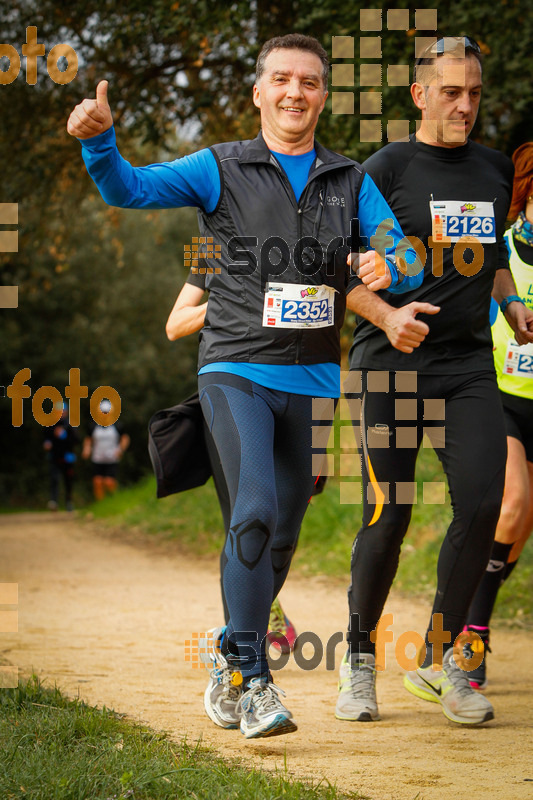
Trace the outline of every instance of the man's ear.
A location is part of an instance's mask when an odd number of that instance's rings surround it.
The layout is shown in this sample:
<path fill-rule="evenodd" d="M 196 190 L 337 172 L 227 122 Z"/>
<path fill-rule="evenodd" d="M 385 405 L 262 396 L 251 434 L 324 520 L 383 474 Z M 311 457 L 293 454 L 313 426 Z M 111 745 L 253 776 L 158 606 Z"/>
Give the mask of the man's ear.
<path fill-rule="evenodd" d="M 256 83 L 255 85 L 254 83 L 253 90 L 253 102 L 255 106 L 259 108 L 261 107 L 260 94 L 259 88 Z"/>
<path fill-rule="evenodd" d="M 420 110 L 426 110 L 426 95 L 424 86 L 416 82 L 411 85 L 410 90 L 413 101 L 416 107 Z"/>

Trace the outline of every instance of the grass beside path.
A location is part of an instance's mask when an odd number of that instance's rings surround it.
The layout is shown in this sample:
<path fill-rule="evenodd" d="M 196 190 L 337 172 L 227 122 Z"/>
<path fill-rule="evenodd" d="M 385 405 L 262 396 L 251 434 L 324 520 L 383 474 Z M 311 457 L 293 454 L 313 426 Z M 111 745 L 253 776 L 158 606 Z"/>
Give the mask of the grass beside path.
<path fill-rule="evenodd" d="M 106 525 L 134 529 L 150 536 L 177 542 L 188 551 L 196 555 L 217 557 L 222 544 L 222 522 L 215 491 L 211 479 L 205 486 L 160 500 L 156 499 L 155 479 L 147 478 L 135 486 L 121 491 L 99 503 L 94 503 L 87 509 L 94 518 Z M 411 524 L 404 543 L 394 587 L 407 596 L 420 596 L 431 602 L 435 590 L 437 561 L 441 543 L 452 516 L 444 474 L 436 456 L 431 448 L 423 448 L 417 463 L 417 502 L 414 506 Z M 313 499 L 305 518 L 293 564 L 293 570 L 306 574 L 324 574 L 345 580 L 348 584 L 352 541 L 361 523 L 362 507 L 360 502 L 348 503 L 340 501 L 358 496 L 346 492 L 346 487 L 336 478 L 329 478 L 323 494 Z M 533 626 L 533 538 L 526 546 L 519 563 L 509 580 L 500 591 L 494 617 L 525 626 Z M 360 479 L 348 478 L 355 489 Z M 337 448 L 335 458 L 341 457 L 343 451 Z M 334 472 L 340 473 L 337 463 Z"/>
<path fill-rule="evenodd" d="M 68 700 L 56 689 L 45 689 L 35 676 L 15 689 L 0 689 L 0 797 L 4 800 L 127 800 L 174 800 L 178 798 L 254 800 L 339 800 L 362 797 L 358 793 L 341 794 L 328 784 L 315 785 L 289 780 L 286 776 L 243 767 L 236 762 L 224 761 L 200 745 L 173 742 L 165 735 L 126 721 L 112 711 L 90 707 L 81 702 Z"/>

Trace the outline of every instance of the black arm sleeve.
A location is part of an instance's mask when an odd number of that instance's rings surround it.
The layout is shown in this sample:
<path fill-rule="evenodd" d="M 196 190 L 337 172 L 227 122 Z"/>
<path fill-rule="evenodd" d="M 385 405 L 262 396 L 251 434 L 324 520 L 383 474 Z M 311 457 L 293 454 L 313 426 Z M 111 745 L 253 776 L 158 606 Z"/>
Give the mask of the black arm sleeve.
<path fill-rule="evenodd" d="M 206 263 L 204 259 L 199 259 L 195 274 L 194 272 L 193 274 L 192 267 L 187 278 L 186 282 L 201 289 L 205 290 L 205 281 L 206 277 L 205 273 Z M 203 274 L 198 271 L 199 269 L 204 269 Z"/>

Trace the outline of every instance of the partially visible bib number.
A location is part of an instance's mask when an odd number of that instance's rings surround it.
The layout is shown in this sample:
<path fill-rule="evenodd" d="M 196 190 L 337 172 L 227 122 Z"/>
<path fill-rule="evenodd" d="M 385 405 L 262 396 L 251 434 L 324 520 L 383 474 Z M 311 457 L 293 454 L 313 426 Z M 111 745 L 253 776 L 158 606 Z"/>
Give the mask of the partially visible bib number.
<path fill-rule="evenodd" d="M 474 238 L 481 243 L 496 243 L 496 229 L 494 213 L 494 207 L 492 202 L 445 201 L 430 201 L 432 224 L 432 236 L 435 241 L 446 239 L 456 242 L 463 237 L 469 237 Z"/>
<path fill-rule="evenodd" d="M 506 355 L 503 367 L 503 374 L 510 375 L 522 378 L 533 378 L 533 344 L 519 345 L 511 338 L 507 344 Z"/>
<path fill-rule="evenodd" d="M 271 282 L 267 284 L 264 301 L 262 326 L 266 327 L 287 328 L 319 328 L 334 325 L 334 303 L 335 289 L 326 285 L 313 286 L 302 284 L 285 284 L 277 282 Z"/>

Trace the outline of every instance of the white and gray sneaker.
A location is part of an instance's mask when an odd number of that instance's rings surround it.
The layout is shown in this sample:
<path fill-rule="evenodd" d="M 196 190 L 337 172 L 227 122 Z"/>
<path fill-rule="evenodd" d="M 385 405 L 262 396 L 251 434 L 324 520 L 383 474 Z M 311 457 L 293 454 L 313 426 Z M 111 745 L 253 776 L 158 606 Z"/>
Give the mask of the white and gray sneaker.
<path fill-rule="evenodd" d="M 240 730 L 246 738 L 258 738 L 279 735 L 292 732 L 297 730 L 297 725 L 292 719 L 292 714 L 281 702 L 279 695 L 286 695 L 281 689 L 263 677 L 256 677 L 249 681 L 248 690 L 243 693 L 240 699 L 238 709 L 241 713 L 240 722 Z"/>
<path fill-rule="evenodd" d="M 373 654 L 361 653 L 357 656 L 352 656 L 351 663 L 347 652 L 341 662 L 338 686 L 339 690 L 335 712 L 335 716 L 340 720 L 359 721 L 375 721 L 380 719 L 377 703 L 375 683 L 376 679 L 375 658 Z"/>
<path fill-rule="evenodd" d="M 454 722 L 467 725 L 474 725 L 486 722 L 494 718 L 494 711 L 490 702 L 470 685 L 469 674 L 458 666 L 453 656 L 453 646 L 444 653 L 442 670 L 433 669 L 433 666 L 418 669 L 407 673 L 404 677 L 404 686 L 413 694 L 420 698 L 441 704 L 443 712 L 447 718 Z"/>
<path fill-rule="evenodd" d="M 229 729 L 235 729 L 239 727 L 240 721 L 240 713 L 237 709 L 242 693 L 242 676 L 240 672 L 231 667 L 227 660 L 220 651 L 220 642 L 225 628 L 216 628 L 208 631 L 208 655 L 214 667 L 211 672 L 209 682 L 204 694 L 204 704 L 205 710 L 210 719 L 218 726 Z"/>

